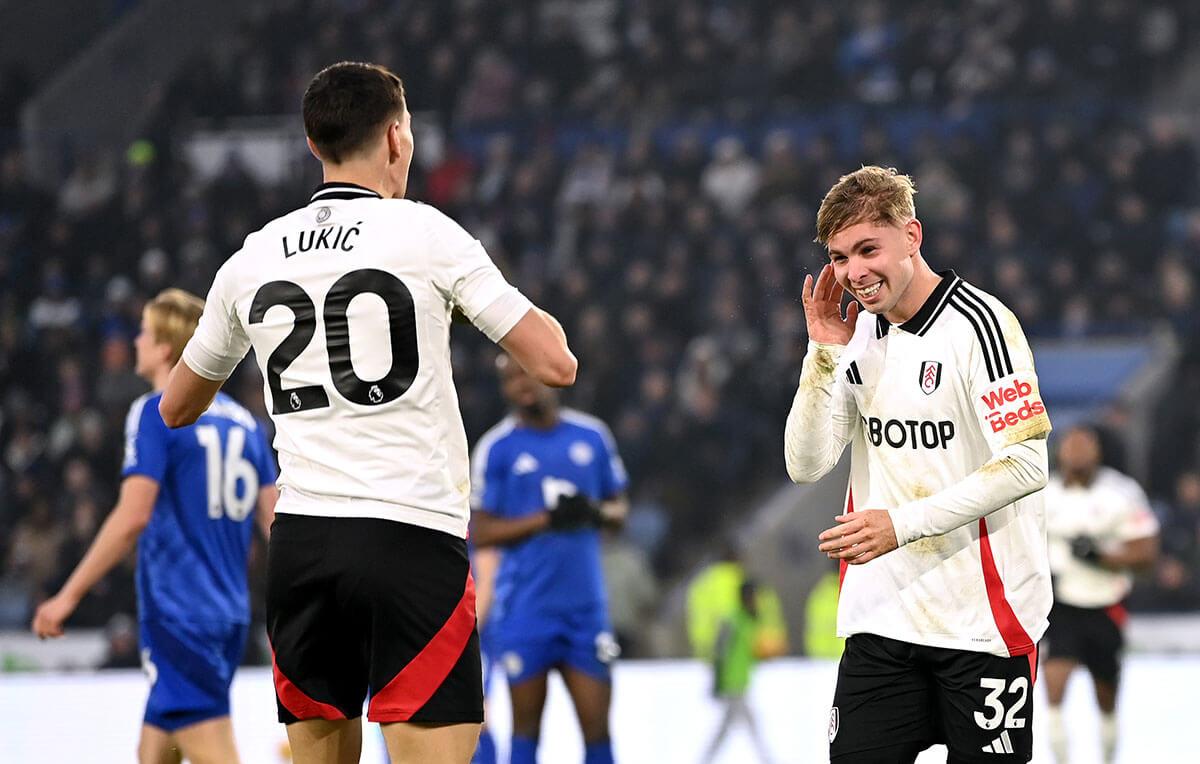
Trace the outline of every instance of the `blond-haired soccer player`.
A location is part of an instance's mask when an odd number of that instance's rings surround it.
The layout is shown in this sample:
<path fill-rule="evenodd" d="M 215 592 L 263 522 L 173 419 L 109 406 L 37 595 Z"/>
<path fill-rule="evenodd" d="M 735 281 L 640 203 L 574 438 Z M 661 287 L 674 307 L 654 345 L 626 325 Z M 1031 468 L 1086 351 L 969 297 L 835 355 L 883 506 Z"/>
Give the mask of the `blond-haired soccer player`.
<path fill-rule="evenodd" d="M 39 605 L 31 627 L 41 637 L 61 636 L 64 624 L 84 595 L 138 544 L 136 577 L 142 658 L 151 683 L 137 756 L 141 764 L 179 762 L 181 754 L 196 764 L 238 762 L 230 720 L 229 687 L 243 654 L 250 616 L 246 565 L 255 521 L 266 532 L 270 528 L 276 496 L 274 460 L 261 426 L 248 411 L 226 396 L 218 396 L 192 427 L 169 431 L 159 415 L 158 403 L 170 372 L 195 329 L 204 304 L 200 298 L 178 289 L 167 289 L 146 305 L 136 345 L 136 371 L 155 388 L 132 404 L 127 420 L 123 480 L 118 501 L 90 548 L 58 594 Z"/>
<path fill-rule="evenodd" d="M 820 537 L 820 550 L 844 563 L 837 632 L 847 638 L 829 723 L 830 756 L 835 764 L 912 762 L 920 750 L 939 742 L 949 746 L 949 761 L 1028 762 L 1032 749 L 1032 690 L 1037 642 L 1046 628 L 1051 598 L 1041 491 L 1048 477 L 1046 439 L 1051 427 L 1039 394 L 1031 353 L 1016 317 L 999 301 L 948 271 L 934 272 L 922 256 L 923 229 L 915 214 L 913 181 L 890 168 L 864 167 L 841 178 L 825 197 L 818 212 L 817 239 L 827 247 L 829 261 L 816 280 L 806 276 L 802 294 L 810 342 L 785 434 L 787 471 L 795 482 L 814 482 L 833 468 L 847 444 L 851 446 L 851 474 L 844 513 Z M 845 294 L 853 299 L 843 314 Z"/>
<path fill-rule="evenodd" d="M 560 387 L 573 384 L 577 366 L 560 325 L 505 280 L 477 240 L 432 206 L 404 200 L 414 141 L 401 78 L 381 66 L 346 61 L 321 70 L 308 85 L 301 107 L 309 148 L 322 164 L 325 181 L 305 205 L 255 231 L 217 273 L 198 329 L 172 374 L 160 407 L 169 426 L 187 425 L 203 409 L 252 346 L 261 365 L 280 455 L 281 495 L 269 549 L 267 611 L 278 706 L 297 763 L 359 761 L 363 700 L 369 696 L 367 719 L 381 723 L 393 762 L 466 762 L 474 750 L 483 713 L 480 657 L 466 541 L 470 490 L 467 445 L 452 376 L 448 335 L 453 311 L 459 311 L 542 382 Z"/>

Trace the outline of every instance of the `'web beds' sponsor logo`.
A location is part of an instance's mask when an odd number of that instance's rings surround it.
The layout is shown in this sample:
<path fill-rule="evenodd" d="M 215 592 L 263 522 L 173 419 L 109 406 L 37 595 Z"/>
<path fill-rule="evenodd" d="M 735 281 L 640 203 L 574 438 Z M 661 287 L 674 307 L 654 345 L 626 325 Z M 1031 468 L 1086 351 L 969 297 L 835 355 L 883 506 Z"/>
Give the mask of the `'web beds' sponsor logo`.
<path fill-rule="evenodd" d="M 1033 397 L 1033 386 L 1029 383 L 1014 378 L 1011 383 L 988 392 L 981 397 L 982 402 L 988 407 L 989 411 L 985 416 L 994 433 L 999 433 L 1008 427 L 1017 425 L 1035 417 L 1045 415 L 1045 407 L 1041 400 Z M 1020 399 L 1021 405 L 1014 409 L 1013 404 Z"/>

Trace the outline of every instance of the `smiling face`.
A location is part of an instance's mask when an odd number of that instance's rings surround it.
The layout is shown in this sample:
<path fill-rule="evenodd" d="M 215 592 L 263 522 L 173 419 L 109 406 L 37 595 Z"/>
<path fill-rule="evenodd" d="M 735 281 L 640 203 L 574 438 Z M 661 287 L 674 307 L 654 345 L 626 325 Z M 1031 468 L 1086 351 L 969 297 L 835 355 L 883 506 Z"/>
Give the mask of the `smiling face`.
<path fill-rule="evenodd" d="M 916 273 L 922 235 L 921 223 L 914 218 L 901 226 L 865 221 L 851 224 L 833 234 L 827 241 L 828 253 L 837 282 L 869 312 L 891 317 L 900 312 L 905 319 L 919 308 L 919 303 L 907 311 L 910 286 Z"/>

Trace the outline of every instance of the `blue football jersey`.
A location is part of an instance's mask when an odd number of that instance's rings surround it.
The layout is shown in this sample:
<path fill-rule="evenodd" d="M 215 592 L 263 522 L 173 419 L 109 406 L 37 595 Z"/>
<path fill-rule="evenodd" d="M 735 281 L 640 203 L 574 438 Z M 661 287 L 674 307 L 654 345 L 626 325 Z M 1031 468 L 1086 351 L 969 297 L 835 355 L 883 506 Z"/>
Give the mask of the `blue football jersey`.
<path fill-rule="evenodd" d="M 472 464 L 473 507 L 505 518 L 516 518 L 546 509 L 562 495 L 582 494 L 596 500 L 610 500 L 626 490 L 627 477 L 610 431 L 599 419 L 565 408 L 553 429 L 541 430 L 521 425 L 512 415 L 491 429 L 477 444 Z M 594 529 L 541 532 L 505 548 L 498 571 L 490 621 L 497 622 L 524 616 L 566 614 L 607 607 L 602 575 L 599 532 Z"/>
<path fill-rule="evenodd" d="M 222 623 L 248 623 L 250 617 L 247 578 L 247 559 L 254 529 L 253 516 L 260 486 L 275 482 L 277 469 L 262 426 L 246 409 L 221 392 L 210 407 L 192 426 L 171 430 L 163 422 L 158 410 L 161 393 L 150 393 L 133 402 L 127 419 L 123 477 L 142 475 L 154 479 L 160 487 L 151 518 L 139 541 L 136 575 L 139 615 L 144 620 Z"/>

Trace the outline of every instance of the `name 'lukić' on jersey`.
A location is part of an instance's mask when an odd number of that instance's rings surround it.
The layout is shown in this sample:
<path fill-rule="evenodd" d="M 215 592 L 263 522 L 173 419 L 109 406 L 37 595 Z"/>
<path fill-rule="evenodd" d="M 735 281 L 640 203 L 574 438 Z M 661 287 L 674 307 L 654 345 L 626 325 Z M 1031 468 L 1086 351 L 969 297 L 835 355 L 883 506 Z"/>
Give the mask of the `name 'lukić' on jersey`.
<path fill-rule="evenodd" d="M 890 509 L 901 548 L 867 564 L 846 567 L 839 607 L 839 635 L 868 632 L 918 644 L 1012 655 L 1029 653 L 1043 633 L 1051 601 L 1042 497 L 1037 491 L 988 513 L 985 508 L 998 501 L 962 482 L 978 471 L 1020 469 L 1004 457 L 1004 449 L 1033 442 L 1044 460 L 1044 440 L 1051 427 L 1037 385 L 1032 356 L 1017 319 L 1000 301 L 947 272 L 927 301 L 909 321 L 895 327 L 881 316 L 861 313 L 853 337 L 837 359 L 830 390 L 835 439 L 852 444 L 852 468 L 845 509 Z"/>
<path fill-rule="evenodd" d="M 328 207 L 323 207 L 324 213 L 318 211 L 318 219 L 324 214 L 326 221 L 318 220 L 318 228 L 300 231 L 299 233 L 285 233 L 281 239 L 285 258 L 313 250 L 339 250 L 345 252 L 352 251 L 361 233 L 362 220 L 347 225 L 341 223 L 331 224 L 327 223 L 331 214 Z"/>
<path fill-rule="evenodd" d="M 504 337 L 532 305 L 508 284 L 476 239 L 433 207 L 405 200 L 383 199 L 373 191 L 350 184 L 324 184 L 306 206 L 272 221 L 251 236 L 217 273 L 198 328 L 182 357 L 193 371 L 210 379 L 224 379 L 253 345 L 264 378 L 265 398 L 276 426 L 275 447 L 279 453 L 281 493 L 277 513 L 390 519 L 466 536 L 469 490 L 467 446 L 451 372 L 448 335 L 452 310 L 460 310 L 494 342 Z"/>

